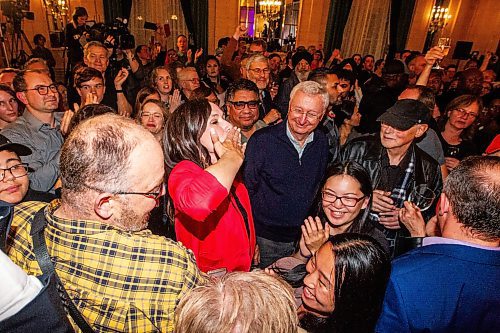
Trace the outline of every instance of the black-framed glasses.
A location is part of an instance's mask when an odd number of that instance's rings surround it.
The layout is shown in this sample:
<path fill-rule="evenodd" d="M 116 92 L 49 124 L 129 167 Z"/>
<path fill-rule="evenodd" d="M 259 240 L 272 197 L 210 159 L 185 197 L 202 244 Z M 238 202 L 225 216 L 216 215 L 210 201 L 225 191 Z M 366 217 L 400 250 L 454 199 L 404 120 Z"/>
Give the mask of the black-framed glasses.
<path fill-rule="evenodd" d="M 254 110 L 258 108 L 260 104 L 260 102 L 259 100 L 255 100 L 253 101 L 246 101 L 248 102 L 242 101 L 230 101 L 230 103 L 234 106 L 236 110 L 243 110 L 247 105 L 250 109 L 254 109 Z"/>
<path fill-rule="evenodd" d="M 35 88 L 30 89 L 26 89 L 26 91 L 32 90 L 36 90 L 40 95 L 47 95 L 49 91 L 49 90 L 54 93 L 58 93 L 58 90 L 56 85 L 54 84 L 52 84 L 48 86 L 39 86 Z"/>
<path fill-rule="evenodd" d="M 27 163 L 21 163 L 16 165 L 15 165 L 8 168 L 0 168 L 0 181 L 4 181 L 6 173 L 8 170 L 14 178 L 17 178 L 22 177 L 28 174 L 29 168 Z"/>
<path fill-rule="evenodd" d="M 334 204 L 337 200 L 340 200 L 341 204 L 347 207 L 355 207 L 359 201 L 360 201 L 366 197 L 367 196 L 363 196 L 359 198 L 342 196 L 338 196 L 331 192 L 323 189 L 322 194 L 322 199 L 330 204 Z"/>
<path fill-rule="evenodd" d="M 155 207 L 159 207 L 159 198 L 165 194 L 165 185 L 162 181 L 162 183 L 149 192 L 130 192 L 124 191 L 112 192 L 113 195 L 141 195 L 149 199 L 151 199 L 155 200 Z M 105 192 L 102 190 L 86 184 L 84 184 L 84 186 L 90 189 L 100 192 Z"/>

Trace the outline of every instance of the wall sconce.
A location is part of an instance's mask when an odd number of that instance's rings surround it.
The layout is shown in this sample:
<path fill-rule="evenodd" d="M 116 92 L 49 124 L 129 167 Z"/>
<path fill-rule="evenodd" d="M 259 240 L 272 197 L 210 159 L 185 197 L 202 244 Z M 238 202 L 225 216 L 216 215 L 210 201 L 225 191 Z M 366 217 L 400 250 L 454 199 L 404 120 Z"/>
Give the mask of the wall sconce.
<path fill-rule="evenodd" d="M 451 17 L 450 13 L 449 15 L 448 13 L 449 9 L 444 7 L 438 6 L 433 6 L 433 8 L 430 14 L 430 18 L 428 32 L 432 34 L 438 31 L 443 29 L 447 24 L 447 22 Z"/>

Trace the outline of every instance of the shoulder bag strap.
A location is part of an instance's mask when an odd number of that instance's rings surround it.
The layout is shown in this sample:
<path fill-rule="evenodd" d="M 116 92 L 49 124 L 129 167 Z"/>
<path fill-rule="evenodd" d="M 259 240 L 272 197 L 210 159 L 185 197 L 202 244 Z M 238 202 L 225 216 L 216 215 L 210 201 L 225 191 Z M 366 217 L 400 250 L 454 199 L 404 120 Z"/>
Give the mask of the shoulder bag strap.
<path fill-rule="evenodd" d="M 248 218 L 248 214 L 246 210 L 241 203 L 237 195 L 236 194 L 236 190 L 234 186 L 232 186 L 231 189 L 231 194 L 233 197 L 237 206 L 237 207 L 242 215 L 242 216 L 244 220 L 249 241 L 250 239 L 250 230 Z"/>
<path fill-rule="evenodd" d="M 62 303 L 83 333 L 94 333 L 94 331 L 90 325 L 86 321 L 71 299 L 59 278 L 55 270 L 55 268 L 48 253 L 47 247 L 44 234 L 44 230 L 47 222 L 44 213 L 45 207 L 37 212 L 32 223 L 31 230 L 31 235 L 33 242 L 34 252 L 39 265 L 44 274 L 53 274 L 56 279 Z"/>

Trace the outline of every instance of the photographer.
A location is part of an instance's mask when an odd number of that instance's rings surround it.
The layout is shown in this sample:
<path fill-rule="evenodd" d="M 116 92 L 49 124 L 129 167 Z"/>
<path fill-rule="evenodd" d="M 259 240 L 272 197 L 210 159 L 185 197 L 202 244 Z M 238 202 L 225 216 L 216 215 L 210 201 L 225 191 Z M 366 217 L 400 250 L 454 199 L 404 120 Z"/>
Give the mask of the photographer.
<path fill-rule="evenodd" d="M 66 75 L 66 83 L 71 75 L 75 66 L 83 61 L 83 45 L 89 36 L 88 29 L 86 22 L 88 18 L 88 13 L 84 7 L 76 7 L 72 17 L 72 22 L 68 23 L 65 30 L 65 36 L 66 46 L 68 49 L 68 65 Z"/>

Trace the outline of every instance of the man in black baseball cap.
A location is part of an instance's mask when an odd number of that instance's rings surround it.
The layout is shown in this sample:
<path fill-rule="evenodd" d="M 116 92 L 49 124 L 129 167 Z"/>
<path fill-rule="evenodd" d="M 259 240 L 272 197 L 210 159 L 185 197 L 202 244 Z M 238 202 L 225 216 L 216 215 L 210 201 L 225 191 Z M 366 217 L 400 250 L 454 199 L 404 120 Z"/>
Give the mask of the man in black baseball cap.
<path fill-rule="evenodd" d="M 384 231 L 392 251 L 400 252 L 395 245 L 404 243 L 401 239 L 411 236 L 408 230 L 402 230 L 399 221 L 399 211 L 407 200 L 413 189 L 425 186 L 434 192 L 435 198 L 431 206 L 435 205 L 442 188 L 442 180 L 440 168 L 436 160 L 423 151 L 415 144 L 415 140 L 425 134 L 428 128 L 428 122 L 430 118 L 429 109 L 422 103 L 416 100 L 404 99 L 398 101 L 377 119 L 381 124 L 380 134 L 362 137 L 349 143 L 342 153 L 342 160 L 354 160 L 363 165 L 370 175 L 374 190 L 373 195 L 373 202 L 369 218 Z M 427 221 L 431 216 L 433 211 L 432 207 L 423 212 L 424 217 Z"/>
<path fill-rule="evenodd" d="M 421 102 L 411 99 L 402 99 L 397 102 L 378 118 L 377 121 L 402 131 L 406 131 L 416 125 L 427 125 L 422 127 L 423 133 L 427 130 L 428 124 L 430 117 L 429 109 Z"/>

